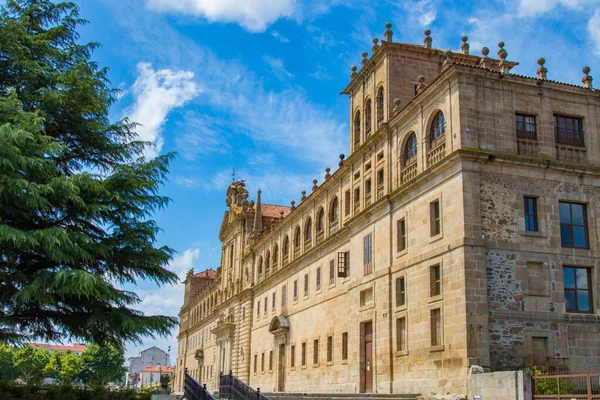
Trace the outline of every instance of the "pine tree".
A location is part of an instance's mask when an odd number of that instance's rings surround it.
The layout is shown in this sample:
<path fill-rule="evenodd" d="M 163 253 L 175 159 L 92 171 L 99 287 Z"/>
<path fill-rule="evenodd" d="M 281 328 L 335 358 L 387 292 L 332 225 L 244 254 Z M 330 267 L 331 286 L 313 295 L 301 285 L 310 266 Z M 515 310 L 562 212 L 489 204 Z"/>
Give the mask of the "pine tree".
<path fill-rule="evenodd" d="M 176 318 L 161 316 L 147 316 L 134 309 L 140 299 L 133 293 L 119 288 L 124 283 L 146 278 L 160 284 L 173 284 L 178 278 L 165 267 L 173 255 L 170 247 L 156 247 L 157 224 L 151 219 L 154 212 L 166 206 L 170 200 L 158 193 L 165 180 L 172 153 L 148 160 L 143 157 L 143 149 L 149 144 L 136 139 L 135 124 L 126 119 L 109 121 L 109 111 L 119 92 L 110 88 L 106 70 L 90 59 L 96 43 L 80 44 L 77 28 L 86 22 L 79 18 L 78 7 L 72 3 L 55 4 L 48 0 L 9 0 L 0 9 L 0 342 L 21 342 L 36 339 L 61 341 L 67 339 L 121 344 L 127 341 L 140 341 L 143 336 L 167 335 L 176 324 Z"/>

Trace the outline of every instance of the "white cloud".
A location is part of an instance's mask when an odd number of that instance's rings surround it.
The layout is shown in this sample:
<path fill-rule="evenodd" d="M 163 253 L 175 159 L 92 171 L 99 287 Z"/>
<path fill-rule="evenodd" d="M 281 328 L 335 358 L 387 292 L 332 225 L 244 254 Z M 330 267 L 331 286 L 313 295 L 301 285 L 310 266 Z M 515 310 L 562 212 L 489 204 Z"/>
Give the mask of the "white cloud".
<path fill-rule="evenodd" d="M 172 12 L 180 14 L 191 15 L 204 18 L 210 22 L 216 22 L 237 23 L 246 29 L 251 32 L 261 32 L 274 22 L 281 18 L 288 18 L 293 16 L 297 11 L 296 0 L 185 0 L 147 0 L 148 6 L 153 9 L 164 12 Z"/>
<path fill-rule="evenodd" d="M 538 16 L 549 12 L 560 6 L 572 9 L 579 9 L 584 6 L 599 2 L 597 0 L 519 0 L 519 4 L 515 7 L 518 11 L 518 15 L 521 17 L 530 16 Z"/>
<path fill-rule="evenodd" d="M 289 41 L 289 39 L 285 37 L 278 32 L 274 30 L 272 32 L 271 30 L 271 35 L 277 39 L 281 42 L 284 43 L 288 43 Z"/>
<path fill-rule="evenodd" d="M 225 154 L 231 147 L 227 144 L 228 134 L 223 127 L 227 125 L 222 121 L 210 116 L 188 112 L 185 115 L 184 122 L 178 124 L 180 133 L 175 140 L 178 151 L 183 157 L 189 160 L 195 159 L 199 156 L 207 154 Z"/>
<path fill-rule="evenodd" d="M 174 71 L 169 69 L 153 70 L 149 63 L 139 63 L 137 67 L 139 75 L 134 84 L 132 90 L 135 100 L 134 104 L 127 112 L 131 120 L 140 124 L 136 130 L 140 139 L 155 144 L 145 152 L 147 157 L 153 157 L 160 153 L 163 143 L 161 131 L 170 111 L 183 105 L 198 94 L 199 90 L 193 81 L 194 73 L 189 71 Z"/>
<path fill-rule="evenodd" d="M 437 14 L 437 9 L 434 3 L 430 0 L 419 0 L 417 1 L 408 1 L 404 3 L 404 8 L 409 14 L 409 18 L 417 23 L 421 27 L 429 27 L 432 22 L 436 20 Z"/>
<path fill-rule="evenodd" d="M 317 80 L 329 80 L 333 79 L 322 66 L 323 65 L 317 64 L 317 66 L 316 71 L 308 75 L 308 76 L 313 78 Z"/>
<path fill-rule="evenodd" d="M 286 80 L 293 77 L 294 75 L 288 71 L 285 67 L 282 59 L 269 56 L 264 56 L 263 59 L 270 67 L 273 74 L 280 80 Z"/>
<path fill-rule="evenodd" d="M 594 13 L 588 22 L 587 27 L 588 32 L 591 40 L 594 46 L 593 50 L 596 55 L 600 57 L 600 8 L 597 8 Z"/>

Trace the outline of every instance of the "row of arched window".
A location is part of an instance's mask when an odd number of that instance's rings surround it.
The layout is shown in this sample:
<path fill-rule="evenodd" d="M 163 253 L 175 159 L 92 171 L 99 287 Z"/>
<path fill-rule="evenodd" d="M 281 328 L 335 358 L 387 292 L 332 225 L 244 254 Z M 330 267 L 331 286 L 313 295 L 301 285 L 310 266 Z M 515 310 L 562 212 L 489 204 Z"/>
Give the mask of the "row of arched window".
<path fill-rule="evenodd" d="M 290 253 L 292 250 L 296 258 L 299 254 L 303 240 L 306 248 L 312 245 L 313 231 L 313 221 L 312 217 L 308 217 L 301 226 L 299 223 L 294 229 L 292 239 L 293 248 L 290 248 L 290 238 L 286 233 L 281 243 L 281 248 L 282 264 L 285 265 L 290 259 Z M 257 263 L 257 273 L 260 280 L 263 275 L 263 271 L 265 276 L 271 274 L 271 269 L 276 270 L 279 264 L 279 259 L 280 251 L 279 244 L 275 243 L 271 249 L 266 250 L 264 255 L 259 256 Z M 328 209 L 328 221 L 330 229 L 330 233 L 332 233 L 332 227 L 339 225 L 339 201 L 336 195 L 330 202 Z M 324 207 L 320 207 L 317 213 L 314 227 L 318 236 L 324 235 L 326 224 L 326 212 Z"/>
<path fill-rule="evenodd" d="M 191 312 L 191 322 L 190 327 L 196 324 L 203 319 L 216 307 L 217 303 L 217 293 L 213 293 L 204 300 L 199 304 L 194 307 Z"/>
<path fill-rule="evenodd" d="M 445 118 L 443 112 L 437 110 L 428 131 L 427 140 L 428 149 L 435 147 L 436 140 L 443 139 L 445 133 Z M 404 144 L 401 156 L 401 163 L 403 167 L 411 164 L 416 161 L 416 157 L 418 149 L 418 143 L 416 134 L 412 132 L 408 135 Z"/>
<path fill-rule="evenodd" d="M 356 148 L 360 145 L 361 141 L 362 126 L 361 121 L 361 110 L 356 110 L 353 120 L 353 125 L 354 147 Z M 381 85 L 377 91 L 376 100 L 376 107 L 377 127 L 384 120 L 384 89 Z M 371 134 L 372 126 L 372 103 L 371 99 L 367 99 L 364 109 L 365 139 Z"/>

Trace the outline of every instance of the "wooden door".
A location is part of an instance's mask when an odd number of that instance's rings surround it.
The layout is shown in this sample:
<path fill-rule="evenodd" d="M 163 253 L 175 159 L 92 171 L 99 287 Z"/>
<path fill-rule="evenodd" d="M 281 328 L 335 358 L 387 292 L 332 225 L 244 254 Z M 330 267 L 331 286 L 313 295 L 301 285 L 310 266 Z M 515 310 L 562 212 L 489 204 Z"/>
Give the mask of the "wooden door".
<path fill-rule="evenodd" d="M 285 392 L 285 385 L 286 363 L 286 345 L 282 343 L 279 347 L 279 353 L 278 376 L 278 392 Z"/>
<path fill-rule="evenodd" d="M 372 351 L 372 322 L 366 322 L 364 325 L 364 344 L 363 344 L 365 360 L 363 371 L 363 378 L 365 390 L 366 393 L 373 393 L 373 374 Z"/>

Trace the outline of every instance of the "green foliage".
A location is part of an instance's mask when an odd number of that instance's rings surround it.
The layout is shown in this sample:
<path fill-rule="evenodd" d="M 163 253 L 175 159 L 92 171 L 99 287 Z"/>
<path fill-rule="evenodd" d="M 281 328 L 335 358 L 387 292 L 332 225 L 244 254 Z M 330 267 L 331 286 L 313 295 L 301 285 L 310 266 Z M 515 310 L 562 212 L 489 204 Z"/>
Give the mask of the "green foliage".
<path fill-rule="evenodd" d="M 121 347 L 113 344 L 99 345 L 92 342 L 82 354 L 83 367 L 80 376 L 83 382 L 93 387 L 100 387 L 104 386 L 108 383 L 114 383 L 119 382 L 126 372 L 125 364 L 124 349 Z"/>
<path fill-rule="evenodd" d="M 14 364 L 18 372 L 18 377 L 22 379 L 27 384 L 39 384 L 44 376 L 44 369 L 50 360 L 50 353 L 46 350 L 41 349 L 28 345 L 16 350 L 14 357 Z"/>
<path fill-rule="evenodd" d="M 7 399 L 47 400 L 150 400 L 150 394 L 137 392 L 132 390 L 128 390 L 112 392 L 104 389 L 99 389 L 89 390 L 67 386 L 50 386 L 42 391 L 39 387 L 31 386 L 19 386 L 4 381 L 0 381 L 0 399 Z"/>
<path fill-rule="evenodd" d="M 169 247 L 155 247 L 158 225 L 150 218 L 156 210 L 166 206 L 170 199 L 159 195 L 158 190 L 166 178 L 172 153 L 146 161 L 142 151 L 148 144 L 137 140 L 135 124 L 125 119 L 114 122 L 109 121 L 109 112 L 119 90 L 110 89 L 106 70 L 91 60 L 91 54 L 98 44 L 79 44 L 77 28 L 86 21 L 79 18 L 77 5 L 68 2 L 55 4 L 49 0 L 8 0 L 0 9 L 0 266 L 0 342 L 18 343 L 40 339 L 48 341 L 76 340 L 121 344 L 125 341 L 140 341 L 143 336 L 167 335 L 177 322 L 174 317 L 144 315 L 133 308 L 140 301 L 136 294 L 119 288 L 119 284 L 147 278 L 163 285 L 176 282 L 176 275 L 165 269 L 173 253 Z"/>
<path fill-rule="evenodd" d="M 0 380 L 14 380 L 17 376 L 17 370 L 14 363 L 14 349 L 8 345 L 0 343 Z"/>
<path fill-rule="evenodd" d="M 558 395 L 558 378 L 555 378 L 550 375 L 545 375 L 545 377 L 540 379 L 535 379 L 533 380 L 535 387 L 534 386 L 535 394 L 540 395 Z M 574 393 L 575 385 L 567 378 L 560 378 L 560 394 L 570 394 Z M 530 368 L 524 368 L 530 372 L 532 376 L 544 376 L 544 372 L 536 367 L 534 366 Z"/>
<path fill-rule="evenodd" d="M 53 378 L 63 385 L 70 386 L 75 377 L 82 373 L 83 363 L 82 357 L 70 351 L 64 352 L 57 351 L 52 353 L 50 359 L 43 372 L 45 377 Z"/>

